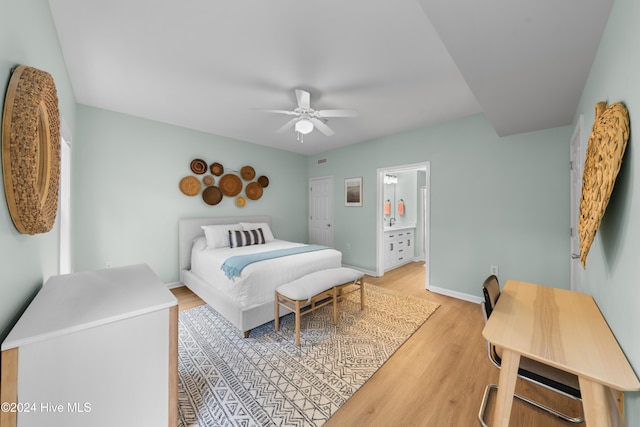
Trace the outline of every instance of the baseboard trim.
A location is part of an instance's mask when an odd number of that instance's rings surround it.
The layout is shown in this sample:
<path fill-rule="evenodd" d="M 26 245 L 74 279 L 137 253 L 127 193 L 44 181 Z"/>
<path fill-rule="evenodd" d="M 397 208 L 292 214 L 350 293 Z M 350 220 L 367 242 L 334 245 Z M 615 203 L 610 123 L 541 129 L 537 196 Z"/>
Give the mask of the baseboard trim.
<path fill-rule="evenodd" d="M 183 286 L 183 284 L 179 281 L 175 282 L 171 282 L 166 284 L 167 288 L 170 289 L 171 289 Z"/>
<path fill-rule="evenodd" d="M 342 264 L 343 267 L 353 268 L 354 269 L 362 272 L 367 275 L 377 277 L 377 272 L 375 271 L 370 270 L 361 268 L 362 267 L 351 266 L 346 264 Z"/>
<path fill-rule="evenodd" d="M 480 304 L 483 300 L 483 298 L 473 295 L 463 293 L 443 288 L 431 286 L 428 290 L 432 292 L 440 294 L 462 300 L 468 301 L 474 303 Z"/>

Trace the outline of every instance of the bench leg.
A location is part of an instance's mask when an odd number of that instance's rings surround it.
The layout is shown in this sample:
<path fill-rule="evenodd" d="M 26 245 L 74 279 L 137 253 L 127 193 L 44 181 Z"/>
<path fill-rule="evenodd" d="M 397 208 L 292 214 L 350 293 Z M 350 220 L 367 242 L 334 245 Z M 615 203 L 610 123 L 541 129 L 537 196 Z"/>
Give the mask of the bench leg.
<path fill-rule="evenodd" d="M 365 302 L 364 283 L 363 278 L 361 278 L 359 279 L 360 289 L 361 308 L 361 310 L 364 310 L 365 306 Z"/>
<path fill-rule="evenodd" d="M 274 302 L 275 307 L 275 311 L 274 316 L 275 314 L 274 321 L 275 331 L 279 331 L 279 295 L 276 291 L 275 298 L 275 304 Z"/>
<path fill-rule="evenodd" d="M 295 344 L 296 346 L 300 346 L 300 330 L 301 316 L 300 301 L 296 301 L 295 304 L 295 329 L 296 337 Z"/>
<path fill-rule="evenodd" d="M 338 296 L 338 287 L 333 287 L 332 292 L 332 296 L 333 302 L 332 300 L 333 314 L 333 323 L 335 326 L 338 322 L 338 310 L 337 306 Z"/>

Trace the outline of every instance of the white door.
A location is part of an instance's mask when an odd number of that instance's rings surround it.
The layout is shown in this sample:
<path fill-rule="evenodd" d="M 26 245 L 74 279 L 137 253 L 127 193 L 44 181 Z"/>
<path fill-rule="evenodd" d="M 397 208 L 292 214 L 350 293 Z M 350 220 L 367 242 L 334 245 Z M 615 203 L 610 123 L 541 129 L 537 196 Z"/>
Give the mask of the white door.
<path fill-rule="evenodd" d="M 571 140 L 570 162 L 571 169 L 570 173 L 571 199 L 571 243 L 570 247 L 571 279 L 571 289 L 575 291 L 581 291 L 581 286 L 582 268 L 579 257 L 580 251 L 580 247 L 578 227 L 580 204 L 582 189 L 582 172 L 583 168 L 582 155 L 582 138 L 583 116 L 580 116 Z"/>
<path fill-rule="evenodd" d="M 333 177 L 324 177 L 310 179 L 309 192 L 309 239 L 311 244 L 318 244 L 333 247 Z"/>

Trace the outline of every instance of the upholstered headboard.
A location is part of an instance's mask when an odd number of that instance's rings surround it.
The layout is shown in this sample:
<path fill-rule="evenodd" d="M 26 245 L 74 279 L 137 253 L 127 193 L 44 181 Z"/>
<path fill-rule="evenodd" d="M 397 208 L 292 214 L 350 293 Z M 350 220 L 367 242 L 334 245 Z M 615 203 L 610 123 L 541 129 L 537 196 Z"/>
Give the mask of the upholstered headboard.
<path fill-rule="evenodd" d="M 234 216 L 216 217 L 194 218 L 184 218 L 179 220 L 179 264 L 180 276 L 182 280 L 182 271 L 190 269 L 191 250 L 194 239 L 199 236 L 204 236 L 204 232 L 200 226 L 207 225 L 230 224 L 236 224 L 240 222 L 265 222 L 271 225 L 271 217 L 267 215 L 257 215 L 255 216 Z"/>

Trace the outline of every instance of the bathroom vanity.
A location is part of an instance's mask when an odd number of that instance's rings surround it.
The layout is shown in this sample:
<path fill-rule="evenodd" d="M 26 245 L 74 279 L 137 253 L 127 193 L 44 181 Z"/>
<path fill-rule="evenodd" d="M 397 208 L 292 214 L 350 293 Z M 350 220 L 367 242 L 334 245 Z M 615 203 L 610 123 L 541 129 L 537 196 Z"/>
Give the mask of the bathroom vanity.
<path fill-rule="evenodd" d="M 408 225 L 399 225 L 391 227 L 385 227 L 384 232 L 384 272 L 396 268 L 409 262 L 414 261 L 415 257 L 415 225 L 412 224 Z"/>

